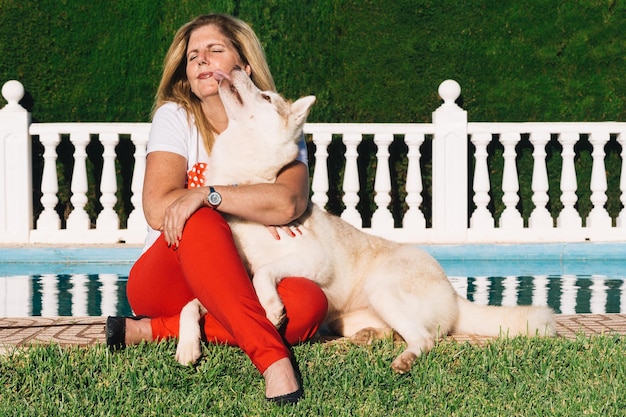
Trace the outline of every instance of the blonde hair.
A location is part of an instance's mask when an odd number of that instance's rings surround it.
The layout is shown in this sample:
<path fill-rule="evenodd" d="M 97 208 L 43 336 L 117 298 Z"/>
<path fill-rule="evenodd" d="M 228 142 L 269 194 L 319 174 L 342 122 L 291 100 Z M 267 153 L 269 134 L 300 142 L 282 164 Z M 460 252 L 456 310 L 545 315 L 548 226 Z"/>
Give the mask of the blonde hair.
<path fill-rule="evenodd" d="M 222 14 L 209 14 L 198 16 L 180 28 L 176 33 L 164 60 L 164 67 L 162 77 L 156 95 L 153 112 L 167 102 L 174 102 L 185 108 L 189 117 L 193 116 L 208 154 L 210 154 L 215 137 L 214 128 L 202 110 L 200 101 L 191 91 L 191 87 L 186 75 L 186 54 L 190 36 L 196 29 L 209 25 L 215 25 L 225 37 L 229 39 L 238 54 L 244 65 L 250 65 L 252 70 L 251 79 L 261 90 L 276 90 L 274 82 L 261 44 L 251 27 L 241 20 L 231 16 Z"/>

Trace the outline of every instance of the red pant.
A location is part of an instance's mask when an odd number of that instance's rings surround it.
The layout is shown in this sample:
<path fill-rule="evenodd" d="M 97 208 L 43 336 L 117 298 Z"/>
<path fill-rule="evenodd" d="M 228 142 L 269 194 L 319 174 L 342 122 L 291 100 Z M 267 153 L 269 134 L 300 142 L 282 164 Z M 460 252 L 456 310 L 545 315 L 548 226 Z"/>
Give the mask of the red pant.
<path fill-rule="evenodd" d="M 203 329 L 206 340 L 238 346 L 246 353 L 261 373 L 275 361 L 289 356 L 289 352 L 283 341 L 293 344 L 309 339 L 316 333 L 327 311 L 327 301 L 321 289 L 312 281 L 302 278 L 284 278 L 278 286 L 278 292 L 285 306 L 287 321 L 279 332 L 267 319 L 232 239 L 231 231 L 223 217 L 215 210 L 204 208 L 197 211 L 186 223 L 178 249 L 169 248 L 162 235 L 137 261 L 131 269 L 127 286 L 128 300 L 135 314 L 152 317 L 152 334 L 155 339 L 177 337 L 179 330 L 179 312 L 188 302 L 197 297 L 209 312 L 204 318 Z"/>

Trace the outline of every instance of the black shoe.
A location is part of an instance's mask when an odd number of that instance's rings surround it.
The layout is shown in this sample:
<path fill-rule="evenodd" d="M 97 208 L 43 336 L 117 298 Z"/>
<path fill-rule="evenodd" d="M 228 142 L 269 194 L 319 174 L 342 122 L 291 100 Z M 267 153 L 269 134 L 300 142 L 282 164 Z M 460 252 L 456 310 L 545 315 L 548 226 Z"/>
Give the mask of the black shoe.
<path fill-rule="evenodd" d="M 106 343 L 112 353 L 113 352 L 125 349 L 126 319 L 139 320 L 147 317 L 145 316 L 130 316 L 126 317 L 120 316 L 109 316 L 107 319 L 105 329 Z"/>
<path fill-rule="evenodd" d="M 291 393 L 279 396 L 273 397 L 266 397 L 267 400 L 276 404 L 279 405 L 295 404 L 303 397 L 303 392 L 301 388 Z"/>

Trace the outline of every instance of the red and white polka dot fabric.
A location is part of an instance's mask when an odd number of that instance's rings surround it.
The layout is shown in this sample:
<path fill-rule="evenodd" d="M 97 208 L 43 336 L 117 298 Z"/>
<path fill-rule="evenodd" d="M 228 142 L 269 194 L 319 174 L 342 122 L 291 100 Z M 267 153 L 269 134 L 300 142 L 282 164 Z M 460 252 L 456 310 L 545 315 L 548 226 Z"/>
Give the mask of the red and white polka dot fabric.
<path fill-rule="evenodd" d="M 206 169 L 207 165 L 206 163 L 196 163 L 188 173 L 187 184 L 187 188 L 192 188 L 205 186 L 205 180 L 204 173 Z"/>

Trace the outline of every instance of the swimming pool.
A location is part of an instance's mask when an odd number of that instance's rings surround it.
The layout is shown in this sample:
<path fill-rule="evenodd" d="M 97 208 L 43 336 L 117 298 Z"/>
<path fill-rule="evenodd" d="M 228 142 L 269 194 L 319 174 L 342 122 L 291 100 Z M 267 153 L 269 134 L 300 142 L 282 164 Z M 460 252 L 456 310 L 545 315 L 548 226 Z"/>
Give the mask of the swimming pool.
<path fill-rule="evenodd" d="M 496 305 L 511 305 L 522 304 L 548 305 L 559 313 L 626 313 L 626 243 L 577 243 L 573 244 L 474 245 L 443 245 L 421 246 L 440 262 L 448 274 L 453 285 L 460 294 L 477 303 Z M 45 248 L 0 248 L 0 316 L 9 317 L 48 316 L 95 316 L 132 314 L 125 295 L 128 272 L 141 251 L 139 247 L 117 247 Z"/>

